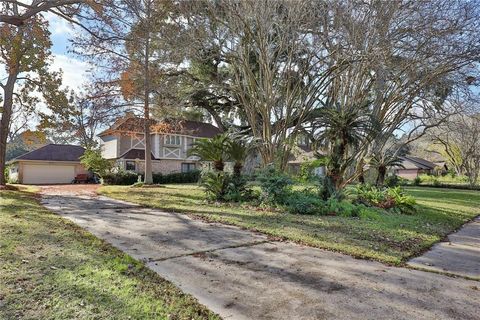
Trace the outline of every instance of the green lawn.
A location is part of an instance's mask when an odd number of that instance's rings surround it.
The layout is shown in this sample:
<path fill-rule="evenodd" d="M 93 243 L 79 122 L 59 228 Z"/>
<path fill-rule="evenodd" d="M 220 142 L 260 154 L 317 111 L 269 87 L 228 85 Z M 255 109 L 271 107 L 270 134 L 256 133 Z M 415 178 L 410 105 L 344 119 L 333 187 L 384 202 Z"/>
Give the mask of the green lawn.
<path fill-rule="evenodd" d="M 412 216 L 389 213 L 374 213 L 358 218 L 351 218 L 328 216 L 306 216 L 263 210 L 253 207 L 223 204 L 214 204 L 206 202 L 201 188 L 196 185 L 166 185 L 157 187 L 143 188 L 134 188 L 126 186 L 102 186 L 99 192 L 108 196 L 170 211 L 187 213 L 203 219 L 231 224 L 265 233 L 269 235 L 325 249 L 343 252 L 356 257 L 373 259 L 392 264 L 401 264 L 410 257 L 420 253 L 480 213 L 480 191 L 471 191 L 420 187 L 407 189 L 418 201 L 418 213 Z"/>
<path fill-rule="evenodd" d="M 219 319 L 192 297 L 183 293 L 172 284 L 164 280 L 135 260 L 64 219 L 50 212 L 38 204 L 32 193 L 17 191 L 0 191 L 0 319 Z"/>

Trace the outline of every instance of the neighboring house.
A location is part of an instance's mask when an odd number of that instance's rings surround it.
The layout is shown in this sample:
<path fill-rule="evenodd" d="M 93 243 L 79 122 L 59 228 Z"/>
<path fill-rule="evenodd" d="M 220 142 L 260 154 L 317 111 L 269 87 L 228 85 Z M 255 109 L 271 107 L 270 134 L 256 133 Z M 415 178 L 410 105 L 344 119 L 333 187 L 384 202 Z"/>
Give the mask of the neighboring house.
<path fill-rule="evenodd" d="M 201 138 L 212 138 L 216 135 L 221 133 L 220 129 L 210 124 L 196 121 L 184 120 L 173 121 L 173 120 L 158 122 L 154 120 L 150 120 L 151 133 L 150 137 L 151 141 L 152 151 L 151 155 L 153 172 L 166 174 L 174 172 L 187 172 L 198 168 L 199 164 L 198 158 L 188 156 L 188 151 L 195 140 Z M 145 119 L 137 117 L 132 114 L 128 114 L 124 117 L 117 119 L 111 127 L 98 135 L 101 140 L 102 156 L 107 159 L 115 159 L 118 166 L 125 170 L 143 173 L 145 165 L 145 142 L 144 133 Z"/>
<path fill-rule="evenodd" d="M 84 154 L 85 149 L 79 146 L 71 145 L 49 144 L 34 150 L 26 153 L 8 162 L 9 166 L 9 176 L 11 180 L 24 184 L 57 184 L 72 183 L 76 176 L 80 174 L 88 174 L 81 162 L 79 158 Z"/>
<path fill-rule="evenodd" d="M 307 136 L 300 134 L 297 138 L 297 143 L 288 162 L 288 166 L 287 170 L 293 174 L 300 174 L 302 164 L 313 161 L 318 159 Z M 325 176 L 325 167 L 321 166 L 313 169 L 313 174 L 319 176 Z M 316 152 L 319 154 L 323 154 L 325 153 L 319 150 Z"/>
<path fill-rule="evenodd" d="M 290 155 L 288 160 L 286 169 L 288 173 L 295 175 L 300 173 L 302 164 L 313 161 L 318 159 L 315 155 L 315 153 L 307 136 L 300 134 L 297 138 L 297 142 Z M 245 163 L 244 170 L 248 173 L 252 173 L 256 170 L 262 168 L 262 160 L 261 155 L 257 152 L 251 152 L 247 158 Z M 319 176 L 325 176 L 325 167 L 321 166 L 313 169 L 313 174 Z M 319 150 L 318 153 L 323 154 L 325 153 Z"/>
<path fill-rule="evenodd" d="M 432 162 L 418 157 L 408 156 L 399 157 L 403 160 L 402 164 L 404 168 L 398 167 L 394 168 L 394 173 L 399 176 L 403 178 L 413 180 L 418 176 L 422 174 L 435 174 L 435 169 L 438 165 Z M 445 165 L 444 163 L 442 169 L 444 170 L 446 169 Z"/>

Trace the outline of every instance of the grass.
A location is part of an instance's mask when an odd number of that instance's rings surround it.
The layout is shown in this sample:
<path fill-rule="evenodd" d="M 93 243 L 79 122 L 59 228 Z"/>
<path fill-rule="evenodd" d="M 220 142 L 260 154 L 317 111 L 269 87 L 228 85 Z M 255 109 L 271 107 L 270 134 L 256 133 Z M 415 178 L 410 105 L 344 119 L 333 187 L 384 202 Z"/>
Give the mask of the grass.
<path fill-rule="evenodd" d="M 171 283 L 161 278 L 142 264 L 59 216 L 50 212 L 39 204 L 32 193 L 21 191 L 0 191 L 0 319 L 219 319 L 190 296 L 183 293 Z"/>
<path fill-rule="evenodd" d="M 262 232 L 271 236 L 325 249 L 346 253 L 356 257 L 376 260 L 390 264 L 400 265 L 409 258 L 419 254 L 480 213 L 480 192 L 476 191 L 409 187 L 407 192 L 416 197 L 418 204 L 418 213 L 414 215 L 407 215 L 379 212 L 371 212 L 358 218 L 351 218 L 331 216 L 305 216 L 265 210 L 240 205 L 218 204 L 206 202 L 201 188 L 195 185 L 166 185 L 157 187 L 143 188 L 134 188 L 123 186 L 102 186 L 99 192 L 107 196 L 169 211 L 182 212 L 210 221 L 226 223 Z"/>

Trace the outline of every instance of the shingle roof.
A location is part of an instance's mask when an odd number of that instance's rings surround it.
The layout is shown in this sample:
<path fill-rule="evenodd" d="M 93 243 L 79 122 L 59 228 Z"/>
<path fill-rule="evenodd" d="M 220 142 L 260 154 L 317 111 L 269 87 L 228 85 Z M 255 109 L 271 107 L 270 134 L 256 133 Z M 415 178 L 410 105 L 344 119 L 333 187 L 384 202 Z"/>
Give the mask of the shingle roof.
<path fill-rule="evenodd" d="M 170 130 L 170 133 L 173 133 L 189 135 L 197 137 L 210 138 L 214 137 L 216 135 L 221 133 L 221 130 L 211 124 L 197 121 L 187 120 L 182 120 L 170 119 L 159 122 L 150 118 L 151 128 L 152 132 L 159 131 L 155 128 L 158 127 L 162 128 L 165 130 Z M 110 128 L 100 133 L 99 136 L 103 136 L 117 132 L 133 133 L 132 132 L 142 133 L 144 130 L 145 122 L 144 118 L 137 117 L 130 115 L 128 115 L 121 120 L 117 120 Z M 164 127 L 160 126 L 163 124 L 167 125 Z"/>
<path fill-rule="evenodd" d="M 433 163 L 427 160 L 421 158 L 410 156 L 403 156 L 405 157 L 400 157 L 410 162 L 416 166 L 421 169 L 434 169 L 436 165 Z"/>
<path fill-rule="evenodd" d="M 212 125 L 212 124 L 201 122 L 189 120 L 181 120 L 177 125 L 181 128 L 175 132 L 191 135 L 197 137 L 212 138 L 217 135 L 221 133 L 221 130 L 217 127 Z"/>
<path fill-rule="evenodd" d="M 130 149 L 125 153 L 118 158 L 125 159 L 133 160 L 136 159 L 145 160 L 145 150 L 143 149 Z M 152 153 L 151 155 L 151 159 L 154 160 L 156 159 Z"/>
<path fill-rule="evenodd" d="M 32 151 L 31 151 L 20 156 L 11 161 L 22 160 L 29 160 L 52 161 L 72 161 L 76 162 L 80 161 L 80 157 L 84 154 L 85 149 L 81 146 L 58 144 L 49 144 Z"/>

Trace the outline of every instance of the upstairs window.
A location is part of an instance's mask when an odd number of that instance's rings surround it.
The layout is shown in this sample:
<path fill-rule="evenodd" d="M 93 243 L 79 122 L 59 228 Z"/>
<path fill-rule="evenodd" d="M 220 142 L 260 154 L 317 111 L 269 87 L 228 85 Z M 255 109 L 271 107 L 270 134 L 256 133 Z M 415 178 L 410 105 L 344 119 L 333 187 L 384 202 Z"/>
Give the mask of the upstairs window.
<path fill-rule="evenodd" d="M 180 146 L 181 144 L 181 137 L 177 135 L 165 135 L 164 138 L 164 144 L 170 146 Z"/>

